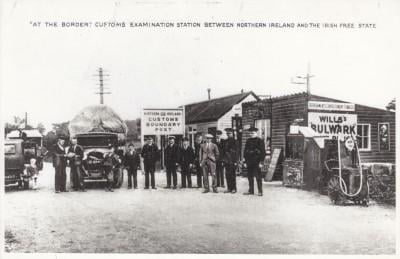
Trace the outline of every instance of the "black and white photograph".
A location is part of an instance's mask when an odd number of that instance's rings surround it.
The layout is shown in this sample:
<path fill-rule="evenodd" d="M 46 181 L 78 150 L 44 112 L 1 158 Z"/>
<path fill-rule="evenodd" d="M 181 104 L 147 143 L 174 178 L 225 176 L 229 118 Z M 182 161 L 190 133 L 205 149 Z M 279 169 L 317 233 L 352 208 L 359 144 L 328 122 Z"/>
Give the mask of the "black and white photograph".
<path fill-rule="evenodd" d="M 47 258 L 145 256 L 289 256 L 312 255 L 357 256 L 361 255 L 397 257 L 399 225 L 396 201 L 396 132 L 396 101 L 400 85 L 400 1 L 394 0 L 297 0 L 238 1 L 212 0 L 133 1 L 123 0 L 42 0 L 34 1 L 2 0 L 0 10 L 0 78 L 1 110 L 0 122 L 2 126 L 0 167 L 1 211 L 1 258 Z"/>

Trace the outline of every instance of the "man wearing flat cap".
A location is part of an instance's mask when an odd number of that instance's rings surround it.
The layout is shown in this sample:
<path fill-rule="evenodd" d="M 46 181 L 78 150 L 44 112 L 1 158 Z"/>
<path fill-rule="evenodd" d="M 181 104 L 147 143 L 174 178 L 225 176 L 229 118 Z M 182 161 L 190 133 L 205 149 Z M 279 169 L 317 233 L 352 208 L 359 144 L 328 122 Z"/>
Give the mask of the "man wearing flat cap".
<path fill-rule="evenodd" d="M 225 169 L 227 185 L 227 189 L 224 193 L 235 193 L 237 192 L 236 181 L 236 168 L 238 163 L 239 155 L 238 149 L 237 142 L 234 138 L 233 133 L 233 129 L 229 128 L 225 129 L 227 133 L 228 138 L 224 141 L 224 149 L 223 158 Z"/>
<path fill-rule="evenodd" d="M 222 157 L 223 159 L 224 147 L 224 141 L 222 138 L 222 131 L 218 130 L 216 132 L 216 140 L 215 142 L 217 146 L 220 153 L 220 155 L 217 161 L 216 162 L 216 173 L 217 183 L 217 187 L 225 187 L 224 182 L 224 167 Z"/>
<path fill-rule="evenodd" d="M 177 174 L 176 172 L 177 166 L 179 162 L 179 148 L 177 144 L 175 144 L 175 137 L 170 135 L 169 139 L 169 143 L 165 149 L 164 152 L 164 159 L 166 168 L 167 182 L 167 186 L 164 188 L 171 188 L 171 178 L 172 176 L 173 189 L 177 189 Z"/>
<path fill-rule="evenodd" d="M 59 135 L 58 140 L 54 147 L 53 160 L 53 166 L 55 169 L 55 191 L 56 193 L 63 192 L 67 192 L 66 187 L 66 174 L 67 158 L 66 154 L 65 141 L 67 140 L 67 136 L 63 135 Z"/>
<path fill-rule="evenodd" d="M 265 151 L 265 146 L 263 142 L 257 135 L 258 128 L 252 127 L 249 130 L 250 134 L 250 138 L 246 142 L 244 150 L 244 156 L 245 162 L 247 166 L 248 171 L 249 191 L 243 194 L 250 195 L 254 194 L 254 177 L 256 178 L 258 190 L 258 195 L 261 196 L 263 195 L 262 186 L 262 177 L 260 168 L 261 164 L 264 160 L 266 152 Z"/>
<path fill-rule="evenodd" d="M 219 152 L 218 148 L 216 144 L 212 143 L 213 135 L 209 134 L 206 134 L 206 143 L 202 144 L 200 149 L 199 156 L 200 165 L 201 165 L 203 172 L 203 181 L 204 189 L 203 193 L 207 193 L 210 191 L 209 184 L 209 174 L 211 174 L 212 178 L 212 188 L 214 193 L 218 193 L 217 189 L 216 172 L 216 162 L 219 157 Z"/>

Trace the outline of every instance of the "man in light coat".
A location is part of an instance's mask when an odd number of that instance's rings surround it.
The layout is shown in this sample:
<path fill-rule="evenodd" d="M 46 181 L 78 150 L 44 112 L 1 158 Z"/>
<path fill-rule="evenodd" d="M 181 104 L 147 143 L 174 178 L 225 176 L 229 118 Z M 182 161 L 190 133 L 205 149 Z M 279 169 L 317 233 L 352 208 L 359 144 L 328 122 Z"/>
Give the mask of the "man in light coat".
<path fill-rule="evenodd" d="M 202 144 L 200 149 L 199 156 L 200 165 L 203 171 L 203 181 L 204 189 L 203 193 L 207 193 L 210 191 L 209 184 L 209 173 L 212 177 L 212 184 L 213 192 L 215 193 L 219 192 L 217 190 L 216 167 L 216 162 L 219 157 L 219 152 L 218 148 L 216 144 L 212 143 L 213 135 L 209 134 L 206 134 L 206 143 Z"/>

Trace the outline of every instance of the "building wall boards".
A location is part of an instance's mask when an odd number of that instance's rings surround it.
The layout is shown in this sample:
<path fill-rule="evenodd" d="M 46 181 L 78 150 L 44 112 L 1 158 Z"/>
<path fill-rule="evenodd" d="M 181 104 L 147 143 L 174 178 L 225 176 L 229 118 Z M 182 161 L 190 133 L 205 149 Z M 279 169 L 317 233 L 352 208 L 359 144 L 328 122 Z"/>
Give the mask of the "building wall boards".
<path fill-rule="evenodd" d="M 290 95 L 277 97 L 256 102 L 243 103 L 243 125 L 244 129 L 255 125 L 255 121 L 261 119 L 271 119 L 271 149 L 280 148 L 285 152 L 286 146 L 286 136 L 289 131 L 289 126 L 296 121 L 300 126 L 311 126 L 317 124 L 318 120 L 322 130 L 321 135 L 325 134 L 331 137 L 339 131 L 338 127 L 350 134 L 355 130 L 359 138 L 359 142 L 363 143 L 360 149 L 360 155 L 363 163 L 395 163 L 395 113 L 381 109 L 355 104 L 349 103 L 331 98 L 312 95 L 308 96 L 304 93 Z M 244 145 L 249 135 L 248 131 L 243 130 L 242 145 Z M 387 141 L 387 145 L 381 145 L 382 141 Z"/>

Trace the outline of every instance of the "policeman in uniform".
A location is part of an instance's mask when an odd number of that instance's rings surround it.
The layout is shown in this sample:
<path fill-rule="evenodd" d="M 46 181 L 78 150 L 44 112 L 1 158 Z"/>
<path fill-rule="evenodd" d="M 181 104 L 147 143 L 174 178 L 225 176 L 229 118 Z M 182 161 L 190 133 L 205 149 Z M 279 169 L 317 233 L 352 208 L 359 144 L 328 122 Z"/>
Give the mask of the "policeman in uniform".
<path fill-rule="evenodd" d="M 156 189 L 155 184 L 155 164 L 157 160 L 159 152 L 158 146 L 154 143 L 153 142 L 153 138 L 149 137 L 146 144 L 142 147 L 141 155 L 144 161 L 145 181 L 145 188 L 143 189 L 149 189 L 149 179 L 151 176 L 151 183 L 152 189 Z"/>
<path fill-rule="evenodd" d="M 217 187 L 225 187 L 224 182 L 224 167 L 223 163 L 224 149 L 224 141 L 222 138 L 222 131 L 218 130 L 216 132 L 216 144 L 220 153 L 218 160 L 216 162 L 216 173 L 217 183 Z"/>
<path fill-rule="evenodd" d="M 236 178 L 236 170 L 238 162 L 239 156 L 238 158 L 239 153 L 237 149 L 237 141 L 234 139 L 233 134 L 233 129 L 229 128 L 225 129 L 227 133 L 228 138 L 224 141 L 224 146 L 223 159 L 225 168 L 227 185 L 227 189 L 224 193 L 236 193 L 237 191 Z"/>
<path fill-rule="evenodd" d="M 254 195 L 254 177 L 256 178 L 258 190 L 258 195 L 261 196 L 263 195 L 262 186 L 262 178 L 260 166 L 264 159 L 265 155 L 265 147 L 264 143 L 257 135 L 258 128 L 252 127 L 249 130 L 251 135 L 249 139 L 247 139 L 245 146 L 244 153 L 244 157 L 245 161 L 248 171 L 249 191 L 243 194 L 248 195 Z"/>
<path fill-rule="evenodd" d="M 164 153 L 164 159 L 166 168 L 167 182 L 167 186 L 164 188 L 171 188 L 171 177 L 172 175 L 173 189 L 177 189 L 177 175 L 176 171 L 179 160 L 179 148 L 177 144 L 175 144 L 175 137 L 170 135 L 169 139 L 169 143 L 167 147 L 165 148 Z"/>
<path fill-rule="evenodd" d="M 181 186 L 182 188 L 186 188 L 186 181 L 188 184 L 188 188 L 192 188 L 191 173 L 190 169 L 193 167 L 195 154 L 193 149 L 189 144 L 189 139 L 185 137 L 184 139 L 183 137 L 183 145 L 180 149 L 180 155 L 181 175 Z"/>
<path fill-rule="evenodd" d="M 196 137 L 196 141 L 194 145 L 195 149 L 195 158 L 194 165 L 196 169 L 197 179 L 197 188 L 202 188 L 202 175 L 203 173 L 202 168 L 201 168 L 199 159 L 200 155 L 200 150 L 201 146 L 203 143 L 203 139 L 201 134 L 198 134 Z"/>
<path fill-rule="evenodd" d="M 216 162 L 219 158 L 220 153 L 216 144 L 212 143 L 213 135 L 211 134 L 206 134 L 206 143 L 202 144 L 200 150 L 200 156 L 199 158 L 200 164 L 203 170 L 203 179 L 204 189 L 203 193 L 208 193 L 209 191 L 209 179 L 208 175 L 210 174 L 212 177 L 212 188 L 214 193 L 218 193 L 217 189 L 216 172 Z"/>
<path fill-rule="evenodd" d="M 55 191 L 56 193 L 63 192 L 69 192 L 66 188 L 66 169 L 67 161 L 66 156 L 65 141 L 68 137 L 64 135 L 60 135 L 57 142 L 54 147 L 53 160 L 53 166 L 55 169 Z"/>
<path fill-rule="evenodd" d="M 82 166 L 82 160 L 84 155 L 83 148 L 79 145 L 77 143 L 77 138 L 75 137 L 71 139 L 71 145 L 68 150 L 68 154 L 70 166 L 71 170 L 70 171 L 72 182 L 72 188 L 76 191 L 81 191 L 85 192 L 84 179 L 84 174 Z"/>

